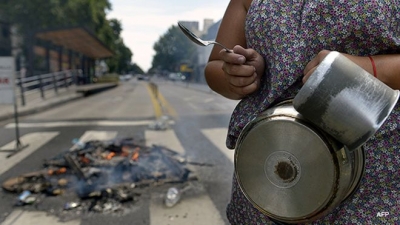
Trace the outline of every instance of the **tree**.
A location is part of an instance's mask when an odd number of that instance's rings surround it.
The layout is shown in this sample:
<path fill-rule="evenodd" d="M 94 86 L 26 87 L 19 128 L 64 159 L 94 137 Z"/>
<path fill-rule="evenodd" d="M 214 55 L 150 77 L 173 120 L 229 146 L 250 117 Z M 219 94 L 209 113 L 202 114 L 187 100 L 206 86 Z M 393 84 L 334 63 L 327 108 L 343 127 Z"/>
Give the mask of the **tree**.
<path fill-rule="evenodd" d="M 195 62 L 197 59 L 197 50 L 195 44 L 190 41 L 182 32 L 178 26 L 171 26 L 165 34 L 155 43 L 153 48 L 156 53 L 153 58 L 151 70 L 158 69 L 156 70 L 178 71 L 181 63 L 186 62 Z"/>
<path fill-rule="evenodd" d="M 122 30 L 122 26 L 121 22 L 115 19 L 110 19 L 109 22 L 109 27 L 111 28 L 113 39 L 112 49 L 115 53 L 115 56 L 109 59 L 107 59 L 107 63 L 110 69 L 110 71 L 114 71 L 120 73 L 126 73 L 130 71 L 131 61 L 133 54 L 129 48 L 124 44 L 123 40 L 120 35 Z"/>
<path fill-rule="evenodd" d="M 143 68 L 141 68 L 135 63 L 134 62 L 131 66 L 131 72 L 135 74 L 142 74 L 146 73 L 141 69 Z"/>
<path fill-rule="evenodd" d="M 109 0 L 18 0 L 1 0 L 0 7 L 10 22 L 17 26 L 19 33 L 25 40 L 29 40 L 32 32 L 43 29 L 82 26 L 90 30 L 109 48 L 116 54 L 107 60 L 108 65 L 112 72 L 120 72 L 130 66 L 131 62 L 132 52 L 124 44 L 120 36 L 122 29 L 120 21 L 113 19 L 108 20 L 106 17 L 107 12 L 112 7 Z"/>

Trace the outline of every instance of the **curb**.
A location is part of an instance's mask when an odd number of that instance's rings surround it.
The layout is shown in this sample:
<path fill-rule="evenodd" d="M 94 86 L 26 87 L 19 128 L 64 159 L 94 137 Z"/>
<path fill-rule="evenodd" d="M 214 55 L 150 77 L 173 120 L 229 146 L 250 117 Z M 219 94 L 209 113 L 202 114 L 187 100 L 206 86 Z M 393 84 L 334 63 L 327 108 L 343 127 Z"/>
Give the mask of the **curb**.
<path fill-rule="evenodd" d="M 18 110 L 18 117 L 23 116 L 31 115 L 60 105 L 85 97 L 82 95 L 79 96 L 77 96 L 69 98 L 55 102 L 48 103 L 41 106 L 34 107 L 30 109 Z M 6 115 L 0 115 L 0 121 L 2 121 L 14 118 L 14 109 L 13 112 L 5 114 Z"/>

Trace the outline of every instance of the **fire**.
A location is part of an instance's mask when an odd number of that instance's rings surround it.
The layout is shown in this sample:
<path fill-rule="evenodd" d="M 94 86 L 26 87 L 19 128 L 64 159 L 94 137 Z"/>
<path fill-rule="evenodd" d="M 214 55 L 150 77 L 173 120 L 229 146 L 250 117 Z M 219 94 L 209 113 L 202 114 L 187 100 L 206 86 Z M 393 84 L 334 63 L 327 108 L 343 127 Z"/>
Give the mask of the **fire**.
<path fill-rule="evenodd" d="M 122 146 L 121 151 L 121 156 L 126 157 L 128 157 L 130 154 L 130 150 L 129 146 Z"/>
<path fill-rule="evenodd" d="M 139 156 L 139 152 L 140 148 L 138 147 L 137 146 L 134 150 L 133 154 L 131 158 L 131 160 L 136 161 L 138 160 Z"/>
<path fill-rule="evenodd" d="M 61 174 L 63 174 L 67 172 L 67 171 L 66 167 L 62 167 L 58 169 L 49 169 L 48 171 L 48 175 Z"/>
<path fill-rule="evenodd" d="M 115 152 L 110 152 L 106 157 L 107 160 L 111 160 L 116 154 Z"/>
<path fill-rule="evenodd" d="M 82 163 L 87 164 L 89 164 L 91 162 L 90 159 L 84 156 L 83 155 L 80 159 Z"/>

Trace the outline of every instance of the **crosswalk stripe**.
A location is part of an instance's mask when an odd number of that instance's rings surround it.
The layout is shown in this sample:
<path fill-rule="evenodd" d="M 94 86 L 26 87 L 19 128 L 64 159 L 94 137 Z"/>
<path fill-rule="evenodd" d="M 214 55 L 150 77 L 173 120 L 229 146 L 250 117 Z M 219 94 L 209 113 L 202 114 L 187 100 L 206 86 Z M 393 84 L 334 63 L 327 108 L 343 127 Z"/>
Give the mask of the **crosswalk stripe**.
<path fill-rule="evenodd" d="M 52 122 L 30 123 L 19 123 L 18 126 L 20 128 L 30 128 L 41 127 L 48 128 L 61 127 L 82 126 L 145 126 L 153 123 L 155 122 L 151 120 L 131 121 L 116 121 L 104 120 L 101 120 L 97 121 L 74 121 L 56 122 Z M 15 128 L 15 123 L 11 123 L 6 125 L 5 124 L 4 128 Z M 174 122 L 169 120 L 169 124 L 173 124 Z"/>
<path fill-rule="evenodd" d="M 79 139 L 79 143 L 77 143 L 74 144 L 71 148 L 71 150 L 73 150 L 77 148 L 79 148 L 79 144 L 80 143 L 83 143 L 94 140 L 105 141 L 113 139 L 117 136 L 117 132 L 115 131 L 85 131 L 85 132 Z"/>
<path fill-rule="evenodd" d="M 19 152 L 8 158 L 6 157 L 11 153 L 6 150 L 13 150 L 16 146 L 16 141 L 13 141 L 7 144 L 0 148 L 0 175 L 15 165 L 20 162 L 35 151 L 55 137 L 60 133 L 58 132 L 34 132 L 36 133 L 31 133 L 24 135 L 20 138 L 20 142 L 24 145 L 28 146 L 21 150 Z"/>
<path fill-rule="evenodd" d="M 195 193 L 189 193 L 194 197 L 185 195 L 179 203 L 172 208 L 167 208 L 163 202 L 164 196 L 159 194 L 152 193 L 150 205 L 150 225 L 167 225 L 171 224 L 178 225 L 184 225 L 188 224 L 197 225 L 211 224 L 216 225 L 221 225 L 225 224 L 222 219 L 221 216 L 209 196 L 204 189 L 204 188 L 200 183 L 200 189 L 196 189 Z M 165 131 L 145 131 L 146 144 L 151 145 L 153 144 L 166 146 L 171 149 L 179 153 L 184 155 L 185 151 L 176 135 L 174 131 L 170 130 Z"/>
<path fill-rule="evenodd" d="M 150 146 L 155 145 L 160 145 L 165 146 L 179 153 L 180 154 L 185 154 L 185 151 L 174 131 L 169 129 L 170 130 L 160 131 L 145 130 L 145 135 L 146 145 Z"/>
<path fill-rule="evenodd" d="M 161 193 L 152 193 L 149 207 L 150 225 L 165 225 L 169 224 L 180 225 L 192 224 L 197 225 L 211 224 L 216 225 L 225 225 L 220 213 L 216 208 L 204 187 L 200 182 L 196 187 L 183 195 L 181 200 L 178 204 L 171 208 L 166 207 L 163 202 L 165 195 Z M 56 216 L 49 215 L 45 212 L 32 212 L 15 209 L 1 225 L 39 224 L 46 225 L 77 225 L 82 223 L 80 219 L 67 222 L 60 222 Z M 173 130 L 159 131 L 149 130 L 145 130 L 146 146 L 159 145 L 165 146 L 180 154 L 185 155 L 185 150 L 178 138 Z M 30 143 L 29 147 L 17 154 L 15 156 L 25 152 L 31 154 L 34 150 L 27 149 L 32 148 L 37 149 L 57 135 L 60 132 L 45 132 L 43 133 L 33 133 L 25 135 L 21 138 L 21 142 Z M 233 151 L 229 150 L 225 147 L 224 140 L 227 130 L 223 128 L 205 129 L 201 131 L 212 143 L 233 161 Z M 117 131 L 96 131 L 88 130 L 79 138 L 80 142 L 84 142 L 92 140 L 110 140 L 116 137 L 118 133 Z M 2 149 L 8 149 L 16 144 L 10 143 L 2 147 Z M 0 169 L 0 174 L 5 171 L 3 165 Z M 7 167 L 12 167 L 16 162 Z M 0 165 L 4 164 L 0 159 Z M 19 159 L 18 162 L 27 156 Z"/>
<path fill-rule="evenodd" d="M 117 131 L 85 131 L 85 133 L 81 136 L 79 140 L 82 142 L 86 142 L 94 140 L 105 141 L 113 139 L 117 136 Z"/>
<path fill-rule="evenodd" d="M 225 138 L 227 134 L 227 129 L 225 128 L 215 128 L 211 129 L 204 129 L 200 131 L 221 151 L 231 162 L 234 162 L 234 151 L 230 149 L 227 148 L 225 142 Z"/>
<path fill-rule="evenodd" d="M 76 225 L 80 224 L 80 220 L 73 220 L 66 222 L 59 222 L 59 218 L 49 215 L 45 212 L 36 211 L 32 211 L 14 210 L 7 218 L 2 224 L 3 225 L 27 225 L 31 224 L 36 225 L 36 224 L 49 225 Z"/>
<path fill-rule="evenodd" d="M 54 225 L 77 225 L 81 224 L 81 220 L 79 219 L 74 220 L 66 222 L 60 222 L 58 217 L 51 215 L 47 215 L 47 212 L 34 211 L 30 211 L 14 210 L 1 225 L 20 225 L 31 224 Z M 95 140 L 105 141 L 106 140 L 111 140 L 117 136 L 117 131 L 86 131 L 78 140 L 83 143 L 88 141 Z M 22 153 L 22 151 L 16 155 L 16 156 Z M 5 146 L 6 148 L 11 147 L 9 146 Z M 28 149 L 24 150 L 25 151 Z"/>
<path fill-rule="evenodd" d="M 202 188 L 199 192 L 200 193 L 190 194 L 195 196 L 190 196 L 184 195 L 179 203 L 178 203 L 172 208 L 168 208 L 162 204 L 163 196 L 158 196 L 152 195 L 150 206 L 150 225 L 172 225 L 170 224 L 179 225 L 203 225 L 207 224 L 218 225 L 222 225 L 226 224 L 223 222 L 218 210 L 215 207 L 209 196 L 206 193 Z"/>

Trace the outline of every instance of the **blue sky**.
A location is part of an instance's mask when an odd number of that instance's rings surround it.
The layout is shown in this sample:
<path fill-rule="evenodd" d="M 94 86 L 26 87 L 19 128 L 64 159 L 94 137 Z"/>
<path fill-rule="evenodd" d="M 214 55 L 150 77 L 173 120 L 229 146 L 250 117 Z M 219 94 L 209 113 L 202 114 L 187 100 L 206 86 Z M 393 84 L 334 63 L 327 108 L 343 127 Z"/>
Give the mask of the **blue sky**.
<path fill-rule="evenodd" d="M 108 18 L 115 18 L 121 21 L 123 29 L 122 36 L 125 44 L 130 48 L 134 55 L 132 61 L 138 64 L 143 70 L 147 71 L 151 66 L 152 57 L 155 54 L 153 48 L 154 43 L 158 41 L 160 36 L 164 34 L 172 25 L 176 25 L 179 20 L 199 21 L 201 30 L 203 19 L 213 19 L 215 22 L 222 18 L 225 10 L 230 0 L 110 0 L 113 9 L 108 13 Z"/>

